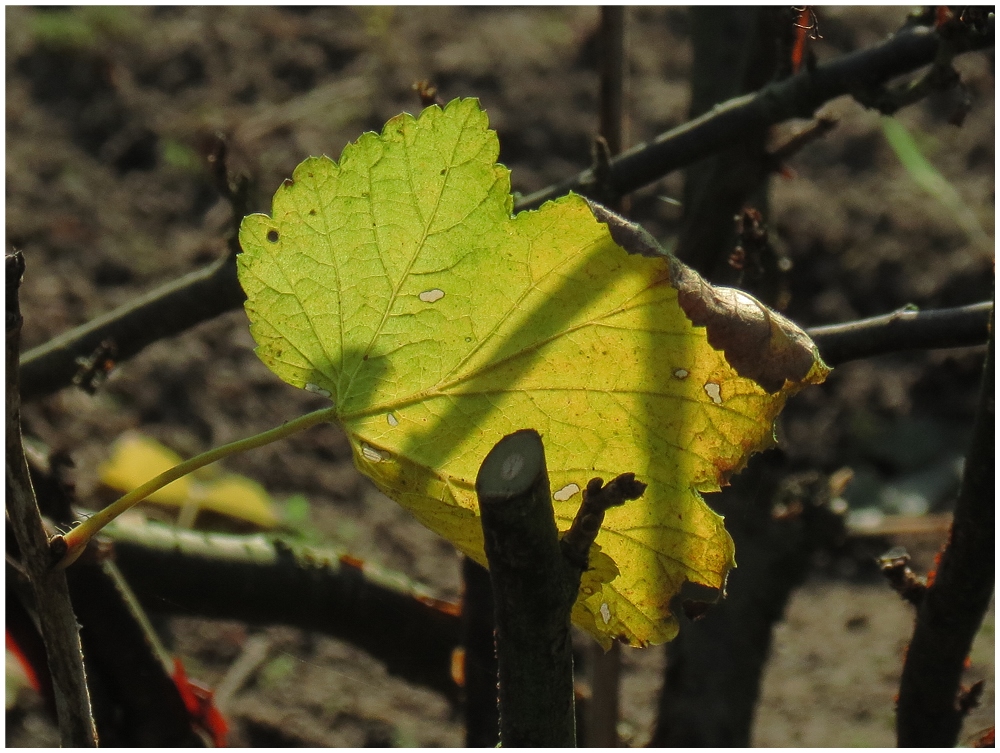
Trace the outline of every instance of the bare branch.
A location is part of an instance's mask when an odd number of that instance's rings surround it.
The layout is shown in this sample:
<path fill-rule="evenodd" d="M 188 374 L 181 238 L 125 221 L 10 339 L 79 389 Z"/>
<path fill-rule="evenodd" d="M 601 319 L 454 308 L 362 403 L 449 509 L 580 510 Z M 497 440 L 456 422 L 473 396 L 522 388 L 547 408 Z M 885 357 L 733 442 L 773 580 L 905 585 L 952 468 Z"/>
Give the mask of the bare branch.
<path fill-rule="evenodd" d="M 468 557 L 462 557 L 463 590 L 461 619 L 463 651 L 462 655 L 461 676 L 465 699 L 465 745 L 469 748 L 496 747 L 499 740 L 499 720 L 497 690 L 498 671 L 494 635 L 495 630 L 493 593 L 489 573 L 486 568 Z"/>
<path fill-rule="evenodd" d="M 739 141 L 755 138 L 770 126 L 791 118 L 811 118 L 822 104 L 837 97 L 878 87 L 894 78 L 934 62 L 943 39 L 936 30 L 926 27 L 915 27 L 900 32 L 882 44 L 844 56 L 766 87 L 755 93 L 732 99 L 714 108 L 708 113 L 629 150 L 611 161 L 605 181 L 620 196 L 649 184 L 669 173 L 698 161 Z M 588 169 L 567 180 L 524 197 L 514 204 L 517 211 L 533 208 L 572 191 L 588 195 L 595 184 L 593 171 Z M 969 32 L 960 46 L 964 51 L 993 47 L 993 26 L 983 33 Z"/>
<path fill-rule="evenodd" d="M 178 334 L 200 323 L 241 305 L 245 298 L 237 278 L 234 258 L 230 255 L 207 267 L 185 275 L 85 324 L 68 331 L 25 353 L 20 360 L 24 400 L 42 397 L 69 385 L 80 368 L 81 359 L 88 359 L 103 342 L 114 346 L 118 360 L 126 360 L 157 340 Z"/>
<path fill-rule="evenodd" d="M 21 323 L 18 293 L 24 269 L 24 262 L 20 252 L 5 257 L 6 289 L 6 475 L 7 510 L 22 559 L 21 563 L 28 574 L 34 591 L 36 608 L 49 662 L 62 746 L 96 747 L 97 741 L 84 669 L 79 630 L 70 599 L 65 573 L 51 571 L 47 538 L 32 487 L 21 441 L 18 358 Z"/>
<path fill-rule="evenodd" d="M 848 361 L 882 355 L 890 352 L 983 345 L 988 341 L 994 304 L 988 301 L 955 308 L 921 311 L 906 309 L 868 319 L 840 324 L 810 328 L 806 331 L 819 348 L 821 356 L 828 365 L 835 366 Z"/>
<path fill-rule="evenodd" d="M 991 337 L 984 370 L 979 403 L 970 450 L 967 457 L 950 536 L 937 569 L 918 608 L 915 629 L 905 659 L 898 698 L 896 728 L 898 746 L 952 747 L 956 745 L 962 721 L 974 694 L 962 690 L 960 683 L 965 663 L 994 591 L 995 525 L 995 472 L 994 341 Z"/>
<path fill-rule="evenodd" d="M 454 698 L 457 688 L 450 675 L 451 652 L 460 642 L 459 606 L 437 599 L 430 591 L 404 577 L 336 551 L 322 550 L 259 535 L 243 536 L 186 531 L 158 524 L 138 524 L 118 519 L 103 531 L 114 542 L 115 560 L 145 608 L 150 611 L 176 611 L 239 620 L 256 624 L 282 624 L 323 632 L 356 645 L 386 664 L 388 671 Z"/>

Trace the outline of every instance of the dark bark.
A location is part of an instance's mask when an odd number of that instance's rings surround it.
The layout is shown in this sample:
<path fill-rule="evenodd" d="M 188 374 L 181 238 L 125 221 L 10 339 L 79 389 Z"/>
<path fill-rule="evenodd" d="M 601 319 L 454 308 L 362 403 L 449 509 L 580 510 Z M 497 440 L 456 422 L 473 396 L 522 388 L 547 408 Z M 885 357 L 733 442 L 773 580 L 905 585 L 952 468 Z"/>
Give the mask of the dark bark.
<path fill-rule="evenodd" d="M 575 747 L 573 664 L 569 616 L 579 588 L 580 571 L 564 559 L 559 544 L 541 438 L 534 430 L 521 430 L 502 439 L 485 458 L 476 480 L 486 551 L 494 593 L 500 705 L 500 740 L 503 747 Z"/>
<path fill-rule="evenodd" d="M 42 397 L 69 385 L 81 367 L 77 359 L 87 358 L 104 342 L 113 343 L 115 350 L 115 358 L 120 361 L 126 360 L 154 342 L 183 332 L 195 325 L 241 305 L 246 298 L 237 279 L 235 257 L 229 255 L 210 266 L 185 275 L 85 324 L 68 331 L 29 351 L 21 357 L 24 400 Z"/>
<path fill-rule="evenodd" d="M 611 156 L 619 154 L 623 149 L 626 139 L 626 119 L 624 115 L 624 107 L 627 73 L 627 58 L 625 50 L 625 6 L 605 6 L 601 8 L 600 44 L 601 66 L 599 132 L 606 142 Z"/>
<path fill-rule="evenodd" d="M 95 721 L 102 745 L 111 747 L 134 746 L 202 747 L 204 743 L 192 727 L 192 722 L 171 673 L 173 668 L 158 639 L 126 583 L 112 562 L 99 559 L 99 548 L 95 547 L 66 572 L 70 595 L 79 622 L 83 653 L 89 672 L 88 678 Z M 76 520 L 72 510 L 73 488 L 62 475 L 69 460 L 59 453 L 45 457 L 35 450 L 28 454 L 29 469 L 40 509 L 59 526 L 69 526 Z"/>
<path fill-rule="evenodd" d="M 988 341 L 993 307 L 993 302 L 982 302 L 956 308 L 921 311 L 904 310 L 863 320 L 811 328 L 806 331 L 819 348 L 821 356 L 828 365 L 835 366 L 845 362 L 905 350 L 916 350 L 983 345 Z"/>
<path fill-rule="evenodd" d="M 131 610 L 128 596 L 121 590 L 127 587 L 115 576 L 113 563 L 80 562 L 66 571 L 71 594 L 81 626 L 81 640 L 90 671 L 89 675 L 94 692 L 94 710 L 102 745 L 112 747 L 204 747 L 204 742 L 195 732 L 178 689 L 151 640 L 142 621 Z"/>
<path fill-rule="evenodd" d="M 5 257 L 6 299 L 5 315 L 6 351 L 6 459 L 5 486 L 7 511 L 21 557 L 21 565 L 31 581 L 38 618 L 48 659 L 62 746 L 95 747 L 97 742 L 81 649 L 79 631 L 71 603 L 65 573 L 52 571 L 48 543 L 29 475 L 21 440 L 18 352 L 22 321 L 18 294 L 24 270 L 24 263 L 20 252 Z"/>
<path fill-rule="evenodd" d="M 757 456 L 725 491 L 707 498 L 714 510 L 726 516 L 726 526 L 735 542 L 739 566 L 729 574 L 727 596 L 694 621 L 682 618 L 679 636 L 667 646 L 667 665 L 651 747 L 715 746 L 722 747 L 748 747 L 762 673 L 770 651 L 773 625 L 781 619 L 791 593 L 804 581 L 812 552 L 844 535 L 842 520 L 828 509 L 826 478 L 814 473 L 783 479 L 784 471 L 780 452 Z M 797 516 L 777 519 L 771 514 L 776 493 L 788 503 L 798 503 L 803 511 Z M 699 614 L 704 607 L 693 592 L 690 601 L 679 610 Z"/>
<path fill-rule="evenodd" d="M 967 456 L 949 540 L 934 576 L 918 608 L 914 633 L 906 654 L 898 698 L 896 727 L 898 744 L 902 747 L 952 747 L 956 745 L 967 704 L 963 703 L 960 683 L 965 663 L 994 591 L 995 569 L 995 472 L 994 341 L 991 337 L 985 365 L 971 448 Z"/>
<path fill-rule="evenodd" d="M 460 644 L 460 628 L 457 605 L 441 601 L 414 583 L 405 588 L 406 578 L 398 574 L 387 575 L 372 563 L 363 563 L 345 554 L 295 545 L 263 537 L 196 533 L 154 524 L 125 526 L 118 521 L 104 531 L 114 541 L 115 559 L 146 611 L 194 613 L 209 617 L 239 619 L 252 624 L 282 624 L 322 632 L 358 646 L 386 664 L 387 671 L 457 699 L 457 687 L 450 675 L 452 651 Z"/>
<path fill-rule="evenodd" d="M 676 252 L 680 259 L 717 284 L 734 284 L 736 272 L 727 262 L 736 242 L 735 216 L 749 204 L 766 216 L 767 209 L 767 182 L 773 163 L 766 150 L 767 130 L 760 130 L 735 140 L 733 145 L 688 168 L 685 175 L 684 220 Z M 691 9 L 693 54 L 691 118 L 697 118 L 718 103 L 759 89 L 775 76 L 779 67 L 779 54 L 788 46 L 779 44 L 784 32 L 791 29 L 791 11 L 787 8 L 738 6 L 724 7 L 698 6 Z"/>
<path fill-rule="evenodd" d="M 464 685 L 466 732 L 465 747 L 495 747 L 499 740 L 498 676 L 494 632 L 494 604 L 489 572 L 469 557 L 464 557 L 462 567 L 464 589 L 462 603 L 462 640 L 464 648 Z"/>

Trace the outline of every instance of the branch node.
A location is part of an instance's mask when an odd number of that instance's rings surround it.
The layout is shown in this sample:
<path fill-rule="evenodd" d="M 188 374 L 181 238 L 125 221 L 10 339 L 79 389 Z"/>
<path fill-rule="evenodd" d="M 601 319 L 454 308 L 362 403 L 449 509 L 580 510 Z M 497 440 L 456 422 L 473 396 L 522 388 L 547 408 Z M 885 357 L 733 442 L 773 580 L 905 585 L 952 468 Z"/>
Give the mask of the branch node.
<path fill-rule="evenodd" d="M 92 396 L 104 382 L 115 367 L 118 349 L 115 340 L 109 337 L 104 339 L 93 351 L 90 356 L 79 356 L 74 360 L 80 367 L 71 380 L 73 385 L 79 387 Z"/>
<path fill-rule="evenodd" d="M 569 562 L 581 571 L 588 567 L 589 551 L 603 522 L 605 513 L 609 508 L 622 505 L 625 501 L 639 499 L 647 487 L 645 483 L 635 480 L 635 473 L 626 473 L 618 476 L 605 486 L 602 478 L 592 478 L 583 493 L 583 500 L 572 525 L 560 542 L 563 555 Z"/>
<path fill-rule="evenodd" d="M 611 166 L 612 155 L 610 146 L 606 138 L 602 135 L 597 135 L 594 139 L 592 146 L 592 162 L 591 171 L 592 179 L 587 187 L 586 193 L 601 203 L 611 204 L 618 198 L 618 194 L 614 189 L 611 182 L 612 171 Z"/>
<path fill-rule="evenodd" d="M 919 576 L 909 567 L 910 557 L 905 548 L 897 546 L 887 551 L 876 560 L 882 572 L 888 580 L 892 588 L 905 600 L 919 607 L 925 596 L 928 587 L 926 578 Z"/>
<path fill-rule="evenodd" d="M 786 141 L 769 151 L 767 157 L 772 171 L 777 172 L 784 170 L 784 163 L 810 144 L 824 137 L 838 125 L 840 119 L 833 115 L 823 114 L 814 119 L 803 128 L 796 130 Z"/>
<path fill-rule="evenodd" d="M 985 687 L 985 681 L 981 679 L 975 682 L 968 688 L 961 688 L 958 695 L 957 702 L 959 712 L 964 716 L 980 705 L 980 700 Z"/>
<path fill-rule="evenodd" d="M 425 79 L 421 79 L 413 83 L 411 87 L 417 94 L 420 100 L 422 107 L 428 107 L 434 105 L 444 108 L 445 103 L 439 92 L 438 87 L 430 81 Z"/>

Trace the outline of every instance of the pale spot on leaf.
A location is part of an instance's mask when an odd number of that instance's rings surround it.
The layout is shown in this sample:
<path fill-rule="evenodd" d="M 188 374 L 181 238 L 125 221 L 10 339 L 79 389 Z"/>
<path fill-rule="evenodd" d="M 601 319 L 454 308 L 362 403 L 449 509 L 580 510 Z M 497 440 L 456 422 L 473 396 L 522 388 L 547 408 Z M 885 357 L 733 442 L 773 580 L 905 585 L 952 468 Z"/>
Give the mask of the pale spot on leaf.
<path fill-rule="evenodd" d="M 601 616 L 605 624 L 609 624 L 611 617 L 610 608 L 606 602 L 601 604 L 600 611 Z"/>
<path fill-rule="evenodd" d="M 721 388 L 719 384 L 713 382 L 709 382 L 704 385 L 705 391 L 715 404 L 722 404 L 723 401 L 721 395 Z"/>
<path fill-rule="evenodd" d="M 385 459 L 381 452 L 366 444 L 362 444 L 361 452 L 364 458 L 373 463 L 381 462 Z"/>
<path fill-rule="evenodd" d="M 682 368 L 675 370 L 673 374 L 675 378 L 682 380 L 686 378 L 689 374 L 688 370 Z"/>
<path fill-rule="evenodd" d="M 426 303 L 433 303 L 444 297 L 445 293 L 439 289 L 432 289 L 420 293 L 418 297 L 422 301 Z"/>
<path fill-rule="evenodd" d="M 572 497 L 580 491 L 580 487 L 575 483 L 570 483 L 565 486 L 554 493 L 553 494 L 553 498 L 557 501 L 566 501 Z"/>
<path fill-rule="evenodd" d="M 314 384 L 310 383 L 306 383 L 304 388 L 307 391 L 320 396 L 329 398 L 331 396 L 331 392 Z"/>
<path fill-rule="evenodd" d="M 397 418 L 394 414 L 390 413 L 387 416 L 387 423 L 392 427 L 398 426 L 399 422 Z"/>

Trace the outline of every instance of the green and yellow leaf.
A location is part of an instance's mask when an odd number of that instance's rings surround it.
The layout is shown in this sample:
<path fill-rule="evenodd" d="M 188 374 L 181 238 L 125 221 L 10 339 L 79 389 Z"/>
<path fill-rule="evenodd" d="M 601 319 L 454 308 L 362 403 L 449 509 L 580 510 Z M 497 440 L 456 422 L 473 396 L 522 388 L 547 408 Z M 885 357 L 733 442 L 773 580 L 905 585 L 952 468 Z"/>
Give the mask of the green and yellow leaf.
<path fill-rule="evenodd" d="M 607 646 L 616 636 L 638 646 L 672 639 L 678 627 L 667 605 L 686 580 L 721 590 L 734 560 L 732 540 L 698 493 L 717 490 L 751 453 L 773 443 L 773 421 L 788 396 L 807 383 L 822 381 L 827 371 L 805 333 L 743 293 L 710 286 L 671 257 L 658 255 L 651 237 L 575 194 L 513 217 L 508 170 L 497 163 L 498 142 L 476 100 L 460 100 L 390 120 L 380 135 L 369 132 L 345 149 L 338 164 L 325 157 L 306 159 L 275 195 L 272 216 L 251 215 L 242 222 L 239 272 L 258 355 L 279 377 L 297 387 L 330 396 L 354 450 L 356 465 L 386 493 L 466 554 L 485 564 L 474 482 L 483 458 L 500 438 L 520 428 L 534 428 L 543 436 L 558 527 L 568 529 L 589 479 L 633 472 L 650 486 L 642 499 L 608 511 L 582 583 L 573 618 Z"/>

